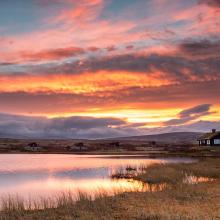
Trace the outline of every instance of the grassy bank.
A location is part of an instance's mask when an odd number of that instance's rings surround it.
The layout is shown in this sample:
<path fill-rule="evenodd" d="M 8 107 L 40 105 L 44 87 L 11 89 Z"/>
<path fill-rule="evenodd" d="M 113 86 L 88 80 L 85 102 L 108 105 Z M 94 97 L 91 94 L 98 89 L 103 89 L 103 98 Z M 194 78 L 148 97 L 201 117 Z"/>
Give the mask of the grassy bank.
<path fill-rule="evenodd" d="M 144 182 L 152 183 L 167 183 L 168 187 L 162 191 L 152 192 L 136 192 L 119 194 L 114 196 L 108 196 L 104 193 L 97 194 L 95 201 L 89 196 L 79 192 L 77 200 L 69 193 L 61 195 L 56 198 L 48 199 L 41 201 L 42 210 L 26 210 L 24 206 L 24 201 L 18 199 L 5 199 L 3 209 L 0 215 L 0 220 L 19 219 L 23 220 L 40 219 L 56 220 L 59 219 L 67 220 L 72 219 L 107 219 L 130 219 L 163 220 L 211 220 L 220 218 L 220 158 L 203 160 L 193 164 L 160 164 L 145 168 L 145 172 L 135 178 Z M 196 177 L 198 181 L 190 183 L 184 180 L 187 176 L 191 176 Z M 40 204 L 35 204 L 37 208 Z M 200 180 L 201 177 L 205 178 Z"/>
<path fill-rule="evenodd" d="M 48 139 L 50 140 L 42 139 L 12 139 L 0 138 L 0 154 L 65 154 L 100 155 L 137 155 L 151 157 L 168 157 L 172 156 L 183 157 L 187 156 L 192 157 L 220 157 L 220 148 L 216 147 L 204 147 L 198 146 L 195 142 L 196 138 L 193 139 L 193 143 L 191 142 L 186 143 L 180 142 L 172 143 L 174 142 L 158 142 L 152 143 L 152 141 L 140 140 L 122 140 L 118 141 L 110 140 L 75 140 L 69 139 L 61 140 Z M 36 150 L 28 149 L 27 146 L 31 143 L 36 143 L 39 148 Z M 87 149 L 81 150 L 74 148 L 70 148 L 81 144 Z M 188 133 L 184 138 L 184 140 L 188 137 Z"/>
<path fill-rule="evenodd" d="M 220 159 L 216 158 L 217 159 L 205 159 L 201 160 L 197 163 L 190 164 L 179 163 L 181 164 L 156 164 L 152 165 L 149 167 L 145 168 L 145 172 L 141 174 L 134 178 L 136 178 L 144 182 L 151 183 L 166 183 L 174 185 L 174 186 L 178 184 L 182 184 L 187 177 L 192 176 L 195 180 L 201 178 L 201 177 L 213 179 L 219 179 L 220 177 Z"/>

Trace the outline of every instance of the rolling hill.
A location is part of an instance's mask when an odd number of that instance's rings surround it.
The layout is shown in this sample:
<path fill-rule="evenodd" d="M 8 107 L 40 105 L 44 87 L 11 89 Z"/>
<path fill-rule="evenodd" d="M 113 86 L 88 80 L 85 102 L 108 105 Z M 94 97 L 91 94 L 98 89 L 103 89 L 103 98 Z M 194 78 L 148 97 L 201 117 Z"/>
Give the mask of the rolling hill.
<path fill-rule="evenodd" d="M 173 132 L 171 133 L 166 133 L 150 135 L 136 136 L 125 137 L 113 138 L 110 140 L 125 141 L 148 141 L 146 142 L 153 141 L 167 143 L 196 143 L 198 137 L 202 135 L 202 133 L 196 132 Z"/>

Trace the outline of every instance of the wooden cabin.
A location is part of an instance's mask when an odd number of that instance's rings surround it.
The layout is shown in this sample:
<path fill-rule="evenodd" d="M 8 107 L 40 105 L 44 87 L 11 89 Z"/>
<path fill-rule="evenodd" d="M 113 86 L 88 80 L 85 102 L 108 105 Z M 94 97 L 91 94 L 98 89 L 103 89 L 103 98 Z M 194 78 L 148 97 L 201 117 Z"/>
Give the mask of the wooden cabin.
<path fill-rule="evenodd" d="M 212 132 L 204 134 L 204 135 L 199 138 L 198 139 L 199 145 L 202 146 L 220 146 L 220 131 L 216 131 L 216 129 L 212 129 Z"/>
<path fill-rule="evenodd" d="M 24 148 L 26 151 L 30 151 L 34 152 L 42 150 L 42 149 L 37 143 L 33 142 L 31 143 L 30 143 Z"/>
<path fill-rule="evenodd" d="M 85 143 L 80 142 L 79 143 L 75 143 L 74 145 L 69 147 L 69 150 L 76 151 L 87 151 L 88 149 L 89 148 L 85 145 L 83 144 Z"/>

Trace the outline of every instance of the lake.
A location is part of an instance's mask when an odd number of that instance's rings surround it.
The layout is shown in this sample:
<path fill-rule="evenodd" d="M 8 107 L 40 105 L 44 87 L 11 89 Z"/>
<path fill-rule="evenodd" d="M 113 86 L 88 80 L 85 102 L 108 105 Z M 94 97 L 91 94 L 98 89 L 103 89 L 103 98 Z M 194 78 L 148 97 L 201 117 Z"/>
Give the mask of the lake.
<path fill-rule="evenodd" d="M 111 174 L 120 169 L 125 169 L 129 166 L 135 167 L 146 166 L 156 163 L 177 163 L 182 162 L 189 163 L 194 161 L 188 158 L 174 158 L 152 159 L 147 158 L 147 157 L 123 155 L 118 156 L 108 155 L 79 155 L 45 154 L 0 154 L 0 197 L 9 195 L 17 195 L 26 198 L 32 198 L 49 197 L 61 192 L 70 191 L 75 194 L 80 191 L 88 193 L 92 195 L 100 189 L 104 190 L 110 194 L 116 191 L 147 191 L 149 186 L 139 183 L 141 182 L 122 179 L 116 180 L 111 178 Z"/>

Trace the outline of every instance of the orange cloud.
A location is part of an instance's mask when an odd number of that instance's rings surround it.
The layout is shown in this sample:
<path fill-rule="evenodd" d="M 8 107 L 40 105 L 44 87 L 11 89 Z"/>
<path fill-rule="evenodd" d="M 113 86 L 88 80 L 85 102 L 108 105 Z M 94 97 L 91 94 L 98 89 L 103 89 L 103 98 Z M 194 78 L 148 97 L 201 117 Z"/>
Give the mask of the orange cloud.
<path fill-rule="evenodd" d="M 173 82 L 171 82 L 167 79 L 163 78 L 161 73 L 157 72 L 147 74 L 141 73 L 134 73 L 119 71 L 113 72 L 101 71 L 97 71 L 99 72 L 78 74 L 76 75 L 72 74 L 70 75 L 66 74 L 38 75 L 18 75 L 10 76 L 6 75 L 0 77 L 0 84 L 2 85 L 0 89 L 1 92 L 14 92 L 18 91 L 31 92 L 48 92 L 71 93 L 79 94 L 82 93 L 89 93 L 106 91 L 106 92 L 118 90 L 131 87 L 148 87 L 155 86 L 168 85 Z"/>

